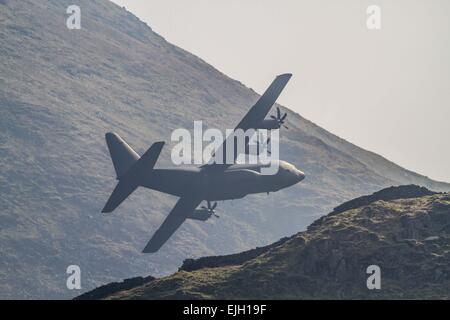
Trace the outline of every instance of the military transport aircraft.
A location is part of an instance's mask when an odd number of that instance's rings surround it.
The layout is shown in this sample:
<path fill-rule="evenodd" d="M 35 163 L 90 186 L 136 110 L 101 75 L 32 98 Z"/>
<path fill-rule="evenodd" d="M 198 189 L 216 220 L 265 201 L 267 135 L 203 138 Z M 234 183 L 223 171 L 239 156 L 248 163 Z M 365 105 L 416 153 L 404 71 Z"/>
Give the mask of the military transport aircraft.
<path fill-rule="evenodd" d="M 305 175 L 291 164 L 284 161 L 278 161 L 278 172 L 273 175 L 261 175 L 262 164 L 225 164 L 211 163 L 193 168 L 153 169 L 165 142 L 155 142 L 141 157 L 120 137 L 114 133 L 106 133 L 106 140 L 117 176 L 118 183 L 102 211 L 111 212 L 116 208 L 139 186 L 178 196 L 178 201 L 158 230 L 154 234 L 144 249 L 144 253 L 156 253 L 186 219 L 191 219 L 204 221 L 215 215 L 216 201 L 242 198 L 248 194 L 272 192 L 294 185 L 304 179 Z M 277 107 L 277 115 L 268 119 L 264 119 L 289 80 L 292 74 L 284 74 L 277 77 L 240 122 L 235 129 L 278 129 L 284 125 L 287 114 L 282 115 Z M 207 206 L 196 207 L 206 199 Z M 225 148 L 226 141 L 230 135 L 221 146 Z M 236 152 L 233 159 L 236 160 Z"/>

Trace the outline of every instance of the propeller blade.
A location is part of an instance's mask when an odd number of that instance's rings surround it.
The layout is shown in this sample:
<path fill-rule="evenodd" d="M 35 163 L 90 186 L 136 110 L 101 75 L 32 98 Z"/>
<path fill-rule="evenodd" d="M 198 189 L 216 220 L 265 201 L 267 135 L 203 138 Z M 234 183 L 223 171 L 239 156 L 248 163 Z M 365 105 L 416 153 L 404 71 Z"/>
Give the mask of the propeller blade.
<path fill-rule="evenodd" d="M 212 211 L 213 210 L 217 207 L 217 202 L 215 202 L 212 207 Z"/>
<path fill-rule="evenodd" d="M 280 120 L 283 121 L 285 121 L 283 120 L 287 117 L 287 113 L 285 113 L 281 118 Z"/>
<path fill-rule="evenodd" d="M 270 118 L 274 119 L 275 120 L 279 120 L 273 115 L 271 115 Z"/>
<path fill-rule="evenodd" d="M 281 113 L 280 108 L 279 107 L 275 108 L 277 109 L 277 118 L 280 119 Z"/>

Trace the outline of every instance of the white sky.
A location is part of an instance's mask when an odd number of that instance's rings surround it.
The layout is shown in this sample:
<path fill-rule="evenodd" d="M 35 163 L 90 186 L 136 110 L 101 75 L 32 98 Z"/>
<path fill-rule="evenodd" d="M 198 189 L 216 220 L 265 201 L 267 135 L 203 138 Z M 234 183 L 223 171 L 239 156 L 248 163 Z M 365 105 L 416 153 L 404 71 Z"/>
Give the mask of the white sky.
<path fill-rule="evenodd" d="M 450 181 L 450 0 L 372 0 L 188 0 L 112 0 L 136 15 L 169 41 L 200 57 L 229 76 L 262 93 L 278 73 L 290 72 L 294 75 L 280 98 L 279 102 L 333 133 L 359 146 L 380 154 L 402 166 L 438 180 Z M 382 13 L 380 31 L 368 30 L 366 26 L 366 8 L 372 4 L 379 5 Z"/>

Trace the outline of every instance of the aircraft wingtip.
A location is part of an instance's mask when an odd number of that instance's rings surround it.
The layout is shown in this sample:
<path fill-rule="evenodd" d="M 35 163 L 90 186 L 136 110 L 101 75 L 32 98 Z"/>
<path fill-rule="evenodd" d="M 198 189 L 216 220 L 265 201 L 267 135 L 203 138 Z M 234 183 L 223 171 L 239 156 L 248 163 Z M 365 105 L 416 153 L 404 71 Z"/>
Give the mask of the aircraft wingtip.
<path fill-rule="evenodd" d="M 108 143 L 108 141 L 110 142 L 116 140 L 120 138 L 116 133 L 112 132 L 108 132 L 105 134 L 105 138 Z"/>
<path fill-rule="evenodd" d="M 111 209 L 108 203 L 107 203 L 102 210 L 101 213 L 109 213 L 113 211 L 112 209 L 111 211 Z"/>
<path fill-rule="evenodd" d="M 288 78 L 292 77 L 292 73 L 283 73 L 285 74 L 281 74 L 277 77 L 288 77 Z"/>

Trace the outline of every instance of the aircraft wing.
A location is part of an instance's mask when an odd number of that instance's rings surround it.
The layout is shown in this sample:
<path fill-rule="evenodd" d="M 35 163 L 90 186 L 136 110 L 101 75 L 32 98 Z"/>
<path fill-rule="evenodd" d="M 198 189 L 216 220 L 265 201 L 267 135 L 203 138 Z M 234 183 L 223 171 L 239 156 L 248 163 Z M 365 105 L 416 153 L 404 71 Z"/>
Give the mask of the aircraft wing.
<path fill-rule="evenodd" d="M 275 79 L 258 100 L 254 106 L 250 109 L 234 130 L 241 129 L 245 131 L 252 128 L 256 129 L 258 124 L 265 118 L 275 102 L 290 79 L 292 75 L 288 73 L 277 76 Z M 230 134 L 218 150 L 222 149 L 223 159 L 224 159 L 223 163 L 226 163 L 226 150 L 225 146 L 228 139 L 232 139 L 235 137 Z M 223 165 L 212 163 L 204 166 L 209 166 L 227 168 L 230 164 Z M 234 162 L 238 155 L 234 151 Z M 246 145 L 248 142 L 246 140 Z"/>
<path fill-rule="evenodd" d="M 288 82 L 293 74 L 283 74 L 276 77 L 269 87 L 253 106 L 239 123 L 235 129 L 241 129 L 245 131 L 251 128 L 256 128 L 257 124 L 261 122 L 266 116 Z"/>
<path fill-rule="evenodd" d="M 188 195 L 187 195 L 180 198 L 165 220 L 159 228 L 154 234 L 144 249 L 142 253 L 154 253 L 158 251 L 161 247 L 172 235 L 181 225 L 185 221 L 187 216 L 199 205 L 202 199 Z"/>

